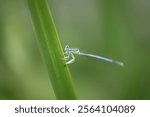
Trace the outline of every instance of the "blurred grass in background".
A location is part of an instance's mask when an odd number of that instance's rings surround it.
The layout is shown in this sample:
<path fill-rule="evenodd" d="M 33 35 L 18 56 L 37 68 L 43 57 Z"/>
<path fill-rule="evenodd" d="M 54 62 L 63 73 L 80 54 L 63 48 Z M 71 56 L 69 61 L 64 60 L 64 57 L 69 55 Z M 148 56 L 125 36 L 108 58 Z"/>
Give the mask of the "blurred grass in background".
<path fill-rule="evenodd" d="M 68 45 L 71 47 L 76 47 L 83 51 L 112 58 L 116 60 L 124 61 L 125 67 L 121 68 L 112 64 L 97 60 L 84 57 L 76 56 L 76 63 L 69 65 L 73 78 L 77 94 L 80 99 L 150 99 L 150 95 L 149 91 L 150 87 L 150 13 L 149 15 L 150 7 L 150 1 L 146 0 L 112 0 L 77 0 L 73 1 L 69 0 L 48 0 L 49 4 L 51 8 L 55 23 L 63 46 Z M 55 99 L 52 87 L 45 67 L 43 64 L 37 45 L 32 27 L 26 0 L 0 0 L 0 99 Z"/>

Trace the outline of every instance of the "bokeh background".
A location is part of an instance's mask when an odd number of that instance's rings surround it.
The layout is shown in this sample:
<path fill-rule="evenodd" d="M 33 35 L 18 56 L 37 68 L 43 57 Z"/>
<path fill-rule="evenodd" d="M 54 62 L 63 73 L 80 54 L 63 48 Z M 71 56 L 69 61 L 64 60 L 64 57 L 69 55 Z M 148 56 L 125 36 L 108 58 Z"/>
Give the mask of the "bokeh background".
<path fill-rule="evenodd" d="M 73 79 L 76 92 L 80 99 L 150 99 L 150 21 L 150 0 L 50 0 L 48 1 L 57 29 L 63 47 L 68 44 L 71 47 L 75 47 L 86 52 L 104 56 L 118 60 L 123 61 L 125 65 L 123 68 L 110 63 L 80 56 L 76 56 L 76 63 L 69 65 L 69 66 Z M 48 74 L 41 58 L 32 27 L 30 16 L 26 0 L 0 0 L 0 99 L 55 99 L 55 97 Z"/>

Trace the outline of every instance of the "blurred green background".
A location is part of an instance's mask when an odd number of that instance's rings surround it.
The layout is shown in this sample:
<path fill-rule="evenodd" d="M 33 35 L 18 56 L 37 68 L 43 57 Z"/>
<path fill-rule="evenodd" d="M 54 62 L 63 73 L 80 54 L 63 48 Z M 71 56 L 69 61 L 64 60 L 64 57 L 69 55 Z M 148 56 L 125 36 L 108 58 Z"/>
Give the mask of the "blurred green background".
<path fill-rule="evenodd" d="M 75 88 L 77 94 L 80 99 L 150 99 L 150 21 L 150 0 L 48 0 L 60 39 L 64 48 L 67 44 L 71 47 L 75 47 L 87 52 L 119 60 L 124 62 L 125 66 L 122 68 L 110 63 L 80 56 L 76 56 L 76 63 L 68 65 L 72 74 Z M 26 0 L 0 0 L 0 99 L 56 99 L 47 73 L 46 68 L 43 64 L 32 27 L 31 20 Z"/>

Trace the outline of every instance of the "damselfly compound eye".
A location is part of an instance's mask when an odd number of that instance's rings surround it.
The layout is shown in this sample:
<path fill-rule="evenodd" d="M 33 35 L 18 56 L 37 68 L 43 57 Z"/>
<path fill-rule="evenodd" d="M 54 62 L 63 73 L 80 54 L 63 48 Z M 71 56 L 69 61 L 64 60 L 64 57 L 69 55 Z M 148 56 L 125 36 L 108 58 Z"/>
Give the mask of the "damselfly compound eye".
<path fill-rule="evenodd" d="M 65 51 L 69 51 L 69 46 L 67 44 L 65 47 Z"/>

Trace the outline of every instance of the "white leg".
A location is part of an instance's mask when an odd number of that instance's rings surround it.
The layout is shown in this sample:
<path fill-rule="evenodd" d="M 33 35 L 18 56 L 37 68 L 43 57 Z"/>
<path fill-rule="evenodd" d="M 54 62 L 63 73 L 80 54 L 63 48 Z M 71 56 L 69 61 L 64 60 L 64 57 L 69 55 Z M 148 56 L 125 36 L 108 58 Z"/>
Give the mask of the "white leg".
<path fill-rule="evenodd" d="M 75 62 L 75 58 L 73 54 L 71 52 L 70 54 L 72 58 L 72 59 L 67 62 L 66 63 L 66 64 L 70 64 Z"/>

